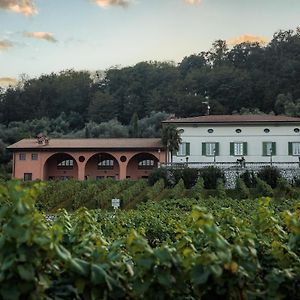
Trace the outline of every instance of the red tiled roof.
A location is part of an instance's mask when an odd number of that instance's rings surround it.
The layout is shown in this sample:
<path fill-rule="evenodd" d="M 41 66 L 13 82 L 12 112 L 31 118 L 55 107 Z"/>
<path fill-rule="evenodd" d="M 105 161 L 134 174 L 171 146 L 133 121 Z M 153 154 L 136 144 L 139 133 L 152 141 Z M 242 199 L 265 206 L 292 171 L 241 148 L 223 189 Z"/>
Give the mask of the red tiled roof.
<path fill-rule="evenodd" d="M 300 123 L 300 118 L 294 117 L 283 116 L 267 115 L 210 115 L 206 116 L 203 116 L 183 118 L 173 119 L 163 121 L 163 123 L 220 123 Z"/>
<path fill-rule="evenodd" d="M 49 139 L 49 143 L 46 145 L 38 144 L 36 139 L 23 139 L 18 142 L 7 147 L 9 149 L 55 149 L 59 148 L 68 149 L 95 149 L 99 148 L 108 149 L 132 149 L 163 148 L 160 138 L 120 138 L 98 139 L 62 139 Z"/>

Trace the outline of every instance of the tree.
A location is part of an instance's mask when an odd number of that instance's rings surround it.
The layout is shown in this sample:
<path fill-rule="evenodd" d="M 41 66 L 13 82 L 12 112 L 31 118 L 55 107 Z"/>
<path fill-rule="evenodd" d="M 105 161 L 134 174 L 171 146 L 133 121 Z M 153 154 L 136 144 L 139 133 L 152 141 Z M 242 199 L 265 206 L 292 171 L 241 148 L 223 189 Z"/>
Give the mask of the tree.
<path fill-rule="evenodd" d="M 180 146 L 182 140 L 180 134 L 181 134 L 181 130 L 177 129 L 175 125 L 171 124 L 167 124 L 169 125 L 164 125 L 162 131 L 162 142 L 165 147 L 166 147 L 167 151 L 167 161 L 169 161 L 169 151 L 171 154 L 171 164 L 173 161 L 173 152 L 179 150 L 179 144 Z"/>

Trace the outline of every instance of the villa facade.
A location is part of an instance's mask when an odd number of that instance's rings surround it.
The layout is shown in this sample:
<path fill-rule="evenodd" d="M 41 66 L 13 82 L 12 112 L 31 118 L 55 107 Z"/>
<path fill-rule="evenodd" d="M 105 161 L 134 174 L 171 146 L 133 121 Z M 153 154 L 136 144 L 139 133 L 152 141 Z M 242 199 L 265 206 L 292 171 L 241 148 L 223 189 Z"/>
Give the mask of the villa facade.
<path fill-rule="evenodd" d="M 255 163 L 259 162 L 264 163 L 299 163 L 300 155 L 300 118 L 289 117 L 285 116 L 261 115 L 210 115 L 196 117 L 166 120 L 162 124 L 174 124 L 181 132 L 182 142 L 178 152 L 173 154 L 173 163 L 234 163 L 238 161 L 245 163 Z"/>
<path fill-rule="evenodd" d="M 66 179 L 76 179 L 80 180 L 89 179 L 100 179 L 105 178 L 124 179 L 129 178 L 134 179 L 147 178 L 153 169 L 166 162 L 165 157 L 165 152 L 160 139 L 51 139 L 41 137 L 38 139 L 24 139 L 8 147 L 13 153 L 13 168 L 12 177 L 26 181 L 37 180 Z"/>

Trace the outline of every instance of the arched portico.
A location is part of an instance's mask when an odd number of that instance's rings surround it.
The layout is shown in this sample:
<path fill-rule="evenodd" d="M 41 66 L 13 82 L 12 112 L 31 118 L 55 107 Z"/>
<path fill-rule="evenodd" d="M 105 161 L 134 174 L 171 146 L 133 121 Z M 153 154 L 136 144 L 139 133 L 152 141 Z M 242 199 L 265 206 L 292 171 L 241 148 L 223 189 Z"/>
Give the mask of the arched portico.
<path fill-rule="evenodd" d="M 153 169 L 158 167 L 159 159 L 154 155 L 150 153 L 139 153 L 133 156 L 129 161 L 127 165 L 127 169 L 126 174 L 127 178 L 135 179 L 148 178 L 149 174 L 151 173 Z"/>
<path fill-rule="evenodd" d="M 85 178 L 88 179 L 95 179 L 110 178 L 119 179 L 120 173 L 120 169 L 119 164 L 116 158 L 112 155 L 108 153 L 96 153 L 89 158 L 85 166 Z"/>
<path fill-rule="evenodd" d="M 78 167 L 77 163 L 75 159 L 72 155 L 65 153 L 55 153 L 48 158 L 44 164 L 43 180 L 59 179 L 63 180 L 70 179 L 78 179 Z"/>

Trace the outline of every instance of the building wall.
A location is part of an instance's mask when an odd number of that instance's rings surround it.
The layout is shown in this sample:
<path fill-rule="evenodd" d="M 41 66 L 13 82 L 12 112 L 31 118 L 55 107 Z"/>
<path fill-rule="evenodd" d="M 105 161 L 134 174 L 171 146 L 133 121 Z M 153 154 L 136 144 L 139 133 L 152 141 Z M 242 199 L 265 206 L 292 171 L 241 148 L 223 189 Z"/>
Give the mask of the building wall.
<path fill-rule="evenodd" d="M 131 178 L 142 178 L 141 170 L 138 169 L 136 164 L 136 169 L 130 165 L 128 168 L 128 164 L 133 157 L 141 153 L 140 151 L 119 151 L 117 150 L 108 152 L 98 151 L 100 152 L 90 151 L 73 151 L 63 152 L 64 153 L 71 156 L 75 160 L 74 167 L 72 170 L 57 169 L 57 164 L 56 160 L 51 158 L 55 155 L 62 152 L 52 151 L 42 149 L 42 151 L 18 151 L 14 152 L 13 169 L 13 177 L 19 179 L 24 179 L 24 173 L 32 173 L 32 180 L 48 180 L 50 176 L 60 177 L 67 176 L 73 177 L 75 179 L 83 180 L 87 177 L 97 178 L 95 176 L 113 176 L 117 179 L 125 179 L 129 171 Z M 112 170 L 96 170 L 97 163 L 93 157 L 100 153 L 105 153 L 113 156 L 116 161 L 116 167 Z M 155 157 L 161 163 L 165 163 L 166 156 L 164 151 L 151 151 L 153 150 L 144 152 Z M 38 156 L 37 160 L 31 160 L 31 154 L 36 152 Z M 20 153 L 25 154 L 25 160 L 20 160 Z M 124 155 L 126 158 L 125 162 L 123 159 Z M 85 159 L 82 161 L 82 156 Z"/>
<path fill-rule="evenodd" d="M 185 131 L 181 134 L 182 142 L 190 143 L 190 155 L 178 156 L 173 156 L 173 162 L 185 162 L 187 156 L 189 162 L 212 162 L 214 158 L 210 156 L 206 156 L 202 155 L 202 143 L 213 142 L 219 142 L 219 156 L 216 156 L 216 161 L 221 162 L 235 162 L 238 157 L 230 155 L 230 142 L 247 142 L 247 156 L 244 156 L 246 161 L 253 162 L 266 162 L 270 161 L 270 156 L 263 156 L 263 142 L 276 142 L 276 155 L 272 156 L 274 162 L 298 162 L 298 156 L 292 156 L 288 155 L 288 142 L 300 142 L 300 133 L 297 133 L 293 130 L 300 127 L 295 125 L 274 125 L 270 126 L 266 124 L 261 126 L 257 125 L 248 125 L 244 126 L 238 125 L 196 125 L 182 125 L 178 126 L 179 129 L 183 129 Z M 268 133 L 263 132 L 267 127 L 271 131 Z M 213 133 L 208 133 L 208 129 L 213 129 Z M 236 129 L 241 129 L 241 133 L 236 133 Z"/>

